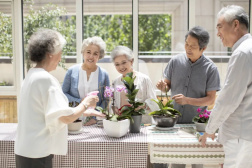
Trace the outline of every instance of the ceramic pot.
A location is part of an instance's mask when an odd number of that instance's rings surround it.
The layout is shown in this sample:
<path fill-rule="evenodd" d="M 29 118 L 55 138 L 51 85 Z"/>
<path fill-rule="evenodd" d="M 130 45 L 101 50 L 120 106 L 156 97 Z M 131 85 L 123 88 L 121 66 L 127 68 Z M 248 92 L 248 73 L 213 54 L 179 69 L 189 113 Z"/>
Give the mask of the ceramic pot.
<path fill-rule="evenodd" d="M 129 129 L 130 123 L 129 119 L 127 119 L 119 121 L 112 121 L 104 119 L 103 121 L 103 125 L 105 133 L 109 136 L 111 137 L 115 137 L 118 138 L 123 136 L 126 135 Z"/>
<path fill-rule="evenodd" d="M 153 117 L 154 121 L 155 121 L 157 126 L 160 127 L 172 127 L 176 124 L 178 120 L 178 116 L 172 117 L 164 116 L 156 115 L 151 116 Z"/>
<path fill-rule="evenodd" d="M 196 131 L 201 132 L 205 132 L 205 128 L 207 124 L 205 123 L 201 123 L 195 122 L 196 130 Z"/>
<path fill-rule="evenodd" d="M 137 115 L 135 116 L 131 116 L 133 120 L 133 122 L 131 119 L 130 124 L 130 133 L 140 133 L 141 123 L 142 119 L 142 115 Z"/>
<path fill-rule="evenodd" d="M 69 123 L 68 126 L 68 130 L 71 131 L 77 131 L 81 130 L 82 126 L 82 120 L 77 120 L 72 123 Z"/>

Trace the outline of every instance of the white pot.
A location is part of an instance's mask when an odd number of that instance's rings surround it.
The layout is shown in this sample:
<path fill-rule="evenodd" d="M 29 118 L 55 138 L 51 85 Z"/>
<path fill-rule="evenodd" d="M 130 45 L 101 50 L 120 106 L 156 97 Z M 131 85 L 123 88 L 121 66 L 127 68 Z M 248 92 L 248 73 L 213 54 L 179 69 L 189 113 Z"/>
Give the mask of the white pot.
<path fill-rule="evenodd" d="M 207 124 L 205 123 L 201 123 L 195 122 L 196 130 L 199 132 L 205 132 L 205 128 Z"/>
<path fill-rule="evenodd" d="M 127 119 L 120 121 L 112 121 L 104 119 L 103 122 L 104 131 L 105 131 L 107 135 L 111 137 L 115 137 L 118 138 L 123 136 L 126 135 L 129 129 L 130 123 L 129 119 Z"/>
<path fill-rule="evenodd" d="M 69 123 L 68 126 L 68 130 L 71 131 L 77 131 L 81 130 L 82 126 L 82 120 L 78 120 L 77 122 Z"/>

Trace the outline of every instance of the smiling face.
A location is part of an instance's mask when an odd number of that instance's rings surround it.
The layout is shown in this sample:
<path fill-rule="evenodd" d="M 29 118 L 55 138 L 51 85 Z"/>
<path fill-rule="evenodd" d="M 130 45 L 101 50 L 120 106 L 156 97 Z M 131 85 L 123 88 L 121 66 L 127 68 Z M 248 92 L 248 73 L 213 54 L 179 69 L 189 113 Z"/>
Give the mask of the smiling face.
<path fill-rule="evenodd" d="M 88 45 L 84 51 L 83 53 L 84 63 L 85 64 L 89 66 L 96 66 L 97 61 L 98 62 L 100 55 L 100 48 L 96 45 L 90 44 L 92 45 Z"/>
<path fill-rule="evenodd" d="M 132 66 L 133 64 L 133 60 L 130 61 L 130 59 L 129 61 L 125 55 L 118 55 L 120 56 L 116 56 L 114 60 L 114 64 L 118 72 L 120 73 L 124 76 L 128 73 L 132 72 L 133 70 Z"/>
<path fill-rule="evenodd" d="M 231 24 L 225 21 L 224 16 L 220 16 L 218 20 L 217 27 L 216 27 L 218 31 L 217 36 L 221 39 L 224 46 L 227 47 L 232 47 L 236 41 L 235 32 L 235 24 L 234 20 Z"/>
<path fill-rule="evenodd" d="M 199 59 L 203 52 L 206 48 L 200 49 L 199 42 L 198 44 L 198 39 L 194 37 L 193 37 L 190 35 L 188 35 L 185 42 L 185 48 L 187 57 L 192 61 L 190 62 L 194 62 L 198 60 Z"/>

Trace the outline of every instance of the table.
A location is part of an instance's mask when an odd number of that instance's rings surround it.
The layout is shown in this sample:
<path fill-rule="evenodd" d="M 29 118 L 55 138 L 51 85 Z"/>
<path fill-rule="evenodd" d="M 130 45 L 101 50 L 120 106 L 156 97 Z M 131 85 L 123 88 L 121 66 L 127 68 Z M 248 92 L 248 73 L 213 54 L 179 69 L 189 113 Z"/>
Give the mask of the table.
<path fill-rule="evenodd" d="M 224 160 L 224 154 L 222 145 L 215 141 L 209 140 L 206 148 L 202 148 L 195 135 L 184 132 L 183 128 L 190 127 L 194 127 L 194 125 L 178 125 L 180 124 L 174 126 L 183 130 L 176 131 L 171 130 L 167 131 L 160 131 L 154 128 L 156 126 L 144 127 L 141 128 L 141 132 L 136 134 L 128 132 L 126 136 L 119 138 L 111 138 L 106 135 L 102 128 L 95 126 L 88 126 L 84 127 L 84 133 L 76 135 L 68 135 L 68 152 L 66 156 L 55 155 L 53 162 L 53 167 L 58 168 L 139 168 L 145 168 L 149 166 L 148 155 L 149 154 L 151 163 L 164 163 L 171 164 L 169 163 L 192 164 L 221 164 Z M 0 123 L 0 168 L 15 168 L 14 145 L 14 141 L 16 134 L 16 130 L 17 124 L 9 123 Z"/>
<path fill-rule="evenodd" d="M 173 163 L 184 164 L 214 164 L 216 165 L 223 164 L 224 160 L 224 154 L 222 145 L 215 140 L 208 139 L 208 143 L 207 143 L 206 147 L 202 147 L 197 138 L 194 134 L 186 132 L 182 130 L 191 130 L 188 129 L 196 126 L 193 124 L 178 124 L 174 126 L 181 129 L 177 130 L 179 131 L 174 130 L 160 131 L 154 128 L 154 126 L 148 128 L 148 140 L 150 148 L 149 150 L 150 156 L 150 163 L 164 163 L 169 164 Z"/>
<path fill-rule="evenodd" d="M 146 168 L 147 166 L 148 149 L 147 136 L 147 131 L 146 127 L 141 127 L 141 132 L 137 134 L 129 133 L 125 136 L 120 138 L 111 138 L 106 135 L 102 128 L 95 126 L 85 126 L 84 129 L 84 133 L 76 135 L 68 135 L 68 154 L 64 156 L 55 155 L 53 161 L 53 167 L 58 168 L 123 168 Z M 14 146 L 14 142 L 16 133 L 17 124 L 4 123 L 0 123 L 0 168 L 15 168 Z"/>

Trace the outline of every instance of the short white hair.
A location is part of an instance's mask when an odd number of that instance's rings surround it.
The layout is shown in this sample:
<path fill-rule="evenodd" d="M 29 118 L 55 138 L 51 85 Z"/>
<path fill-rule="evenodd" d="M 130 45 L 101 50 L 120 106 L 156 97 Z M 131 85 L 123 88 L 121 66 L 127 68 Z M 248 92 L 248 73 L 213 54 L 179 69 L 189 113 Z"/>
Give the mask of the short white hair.
<path fill-rule="evenodd" d="M 117 46 L 111 53 L 111 58 L 114 63 L 115 58 L 122 55 L 125 55 L 127 59 L 131 61 L 134 57 L 133 53 L 131 49 L 125 46 Z"/>
<path fill-rule="evenodd" d="M 245 12 L 244 8 L 243 8 L 240 6 L 235 5 L 231 5 L 229 6 L 223 7 L 220 11 L 217 16 L 218 20 L 222 15 L 224 17 L 225 21 L 229 23 L 236 19 L 241 23 L 245 25 L 247 29 L 248 27 L 249 21 L 249 17 L 247 13 Z"/>
<path fill-rule="evenodd" d="M 81 53 L 85 53 L 84 52 L 87 46 L 92 45 L 97 45 L 99 47 L 100 51 L 100 55 L 99 59 L 105 58 L 104 57 L 106 48 L 106 44 L 102 38 L 97 36 L 93 36 L 83 40 L 82 46 Z"/>

